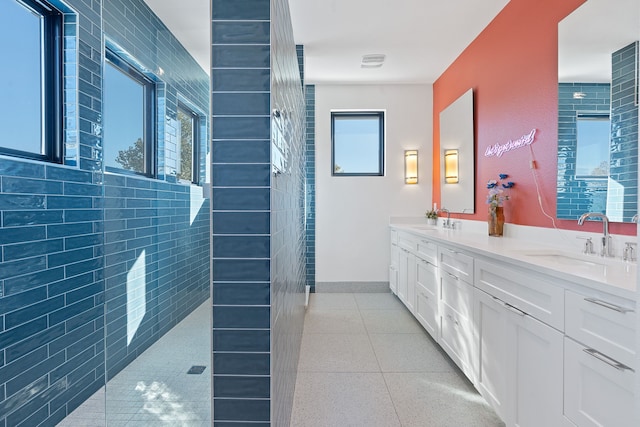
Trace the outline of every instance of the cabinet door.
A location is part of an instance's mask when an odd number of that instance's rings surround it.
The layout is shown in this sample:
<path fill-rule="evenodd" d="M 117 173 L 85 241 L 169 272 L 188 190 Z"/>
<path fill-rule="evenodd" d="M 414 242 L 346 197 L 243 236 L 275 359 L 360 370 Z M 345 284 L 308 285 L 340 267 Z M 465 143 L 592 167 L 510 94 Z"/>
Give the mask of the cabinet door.
<path fill-rule="evenodd" d="M 624 368 L 617 366 L 615 361 L 588 348 L 566 337 L 564 341 L 565 347 L 564 380 L 565 387 L 564 392 L 565 415 L 575 424 L 582 427 L 597 426 L 606 426 L 625 427 L 635 425 L 633 421 L 634 403 L 634 372 L 629 368 Z"/>
<path fill-rule="evenodd" d="M 437 284 L 437 270 L 435 266 L 424 260 L 417 258 L 416 298 L 415 301 L 415 314 L 417 319 L 427 331 L 436 341 L 438 340 L 439 322 Z"/>
<path fill-rule="evenodd" d="M 399 298 L 412 313 L 414 312 L 415 292 L 416 270 L 415 256 L 405 249 L 401 248 L 400 249 L 398 272 L 398 290 L 397 295 Z"/>
<path fill-rule="evenodd" d="M 447 304 L 443 303 L 439 305 L 440 315 L 440 345 L 473 384 L 475 381 L 475 375 L 477 360 L 476 340 L 474 338 L 472 318 L 464 316 Z M 457 290 L 462 294 L 461 299 L 472 299 L 472 287 L 465 284 Z"/>
<path fill-rule="evenodd" d="M 559 426 L 564 424 L 563 415 L 563 334 L 526 314 L 506 305 L 504 310 L 508 310 L 506 320 L 507 338 L 510 348 L 507 357 L 507 388 L 511 399 L 507 409 L 506 424 L 510 426 L 526 427 Z"/>
<path fill-rule="evenodd" d="M 474 324 L 477 335 L 478 365 L 476 387 L 481 394 L 504 421 L 506 414 L 506 409 L 508 404 L 507 383 L 505 366 L 507 361 L 509 344 L 506 338 L 506 319 L 508 311 L 503 303 L 490 295 L 476 288 L 474 292 Z"/>
<path fill-rule="evenodd" d="M 398 268 L 399 260 L 398 262 L 399 254 L 400 250 L 397 245 L 393 244 L 391 246 L 391 260 L 389 270 L 389 279 L 390 289 L 392 293 L 397 295 L 398 279 Z"/>

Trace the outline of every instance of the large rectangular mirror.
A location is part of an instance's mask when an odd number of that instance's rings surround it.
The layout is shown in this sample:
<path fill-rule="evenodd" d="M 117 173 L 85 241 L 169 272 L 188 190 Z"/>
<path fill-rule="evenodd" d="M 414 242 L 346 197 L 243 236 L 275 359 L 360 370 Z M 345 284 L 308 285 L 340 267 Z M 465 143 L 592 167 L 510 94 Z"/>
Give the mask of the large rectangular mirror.
<path fill-rule="evenodd" d="M 475 205 L 474 200 L 475 186 L 474 147 L 473 90 L 469 90 L 461 96 L 440 113 L 440 158 L 441 166 L 440 170 L 441 206 L 451 212 L 473 214 Z"/>
<path fill-rule="evenodd" d="M 576 219 L 584 212 L 603 212 L 614 222 L 629 222 L 637 212 L 638 168 L 638 73 L 639 66 L 638 39 L 640 32 L 640 2 L 636 0 L 588 0 L 559 24 L 559 92 L 558 150 L 557 217 L 561 219 Z"/>

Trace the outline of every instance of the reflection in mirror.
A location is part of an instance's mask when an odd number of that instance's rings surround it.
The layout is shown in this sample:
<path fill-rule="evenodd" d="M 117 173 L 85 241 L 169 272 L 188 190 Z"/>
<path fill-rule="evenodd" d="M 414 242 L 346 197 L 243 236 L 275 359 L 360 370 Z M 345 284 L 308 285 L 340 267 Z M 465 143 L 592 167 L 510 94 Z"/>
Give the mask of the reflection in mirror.
<path fill-rule="evenodd" d="M 440 113 L 440 159 L 441 165 L 440 172 L 441 207 L 447 209 L 453 213 L 474 213 L 475 172 L 474 159 L 474 133 L 473 110 L 473 90 L 469 90 Z M 455 164 L 457 166 L 455 180 L 452 175 L 447 177 L 448 166 L 453 166 L 454 157 L 445 155 L 456 152 Z"/>
<path fill-rule="evenodd" d="M 576 219 L 584 212 L 603 212 L 613 222 L 629 222 L 637 212 L 638 168 L 638 74 L 639 67 L 638 38 L 640 31 L 640 3 L 636 0 L 589 0 L 559 23 L 559 89 L 557 217 L 561 219 Z"/>

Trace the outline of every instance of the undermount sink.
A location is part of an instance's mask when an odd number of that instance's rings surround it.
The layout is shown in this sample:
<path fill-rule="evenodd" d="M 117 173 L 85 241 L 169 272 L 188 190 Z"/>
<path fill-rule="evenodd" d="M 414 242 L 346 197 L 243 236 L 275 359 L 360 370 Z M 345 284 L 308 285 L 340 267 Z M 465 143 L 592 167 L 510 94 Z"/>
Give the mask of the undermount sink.
<path fill-rule="evenodd" d="M 534 257 L 542 260 L 561 264 L 574 266 L 578 265 L 591 266 L 604 266 L 609 264 L 608 260 L 594 256 L 588 257 L 579 255 L 575 256 L 558 252 L 535 252 L 522 252 L 522 255 L 530 257 Z M 616 262 L 614 259 L 610 261 Z"/>

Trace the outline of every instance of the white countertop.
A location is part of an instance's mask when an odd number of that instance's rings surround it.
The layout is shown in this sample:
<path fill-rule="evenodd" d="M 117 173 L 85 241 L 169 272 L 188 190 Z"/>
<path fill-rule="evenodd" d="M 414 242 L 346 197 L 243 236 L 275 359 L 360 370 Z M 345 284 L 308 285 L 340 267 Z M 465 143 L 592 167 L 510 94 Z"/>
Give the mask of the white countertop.
<path fill-rule="evenodd" d="M 636 284 L 637 264 L 615 259 L 605 258 L 595 255 L 584 255 L 552 246 L 529 242 L 525 240 L 511 237 L 491 237 L 485 234 L 458 230 L 451 230 L 420 224 L 392 224 L 391 227 L 400 230 L 444 244 L 489 258 L 496 262 L 502 262 L 525 268 L 529 268 L 553 277 L 633 300 L 636 298 Z"/>

